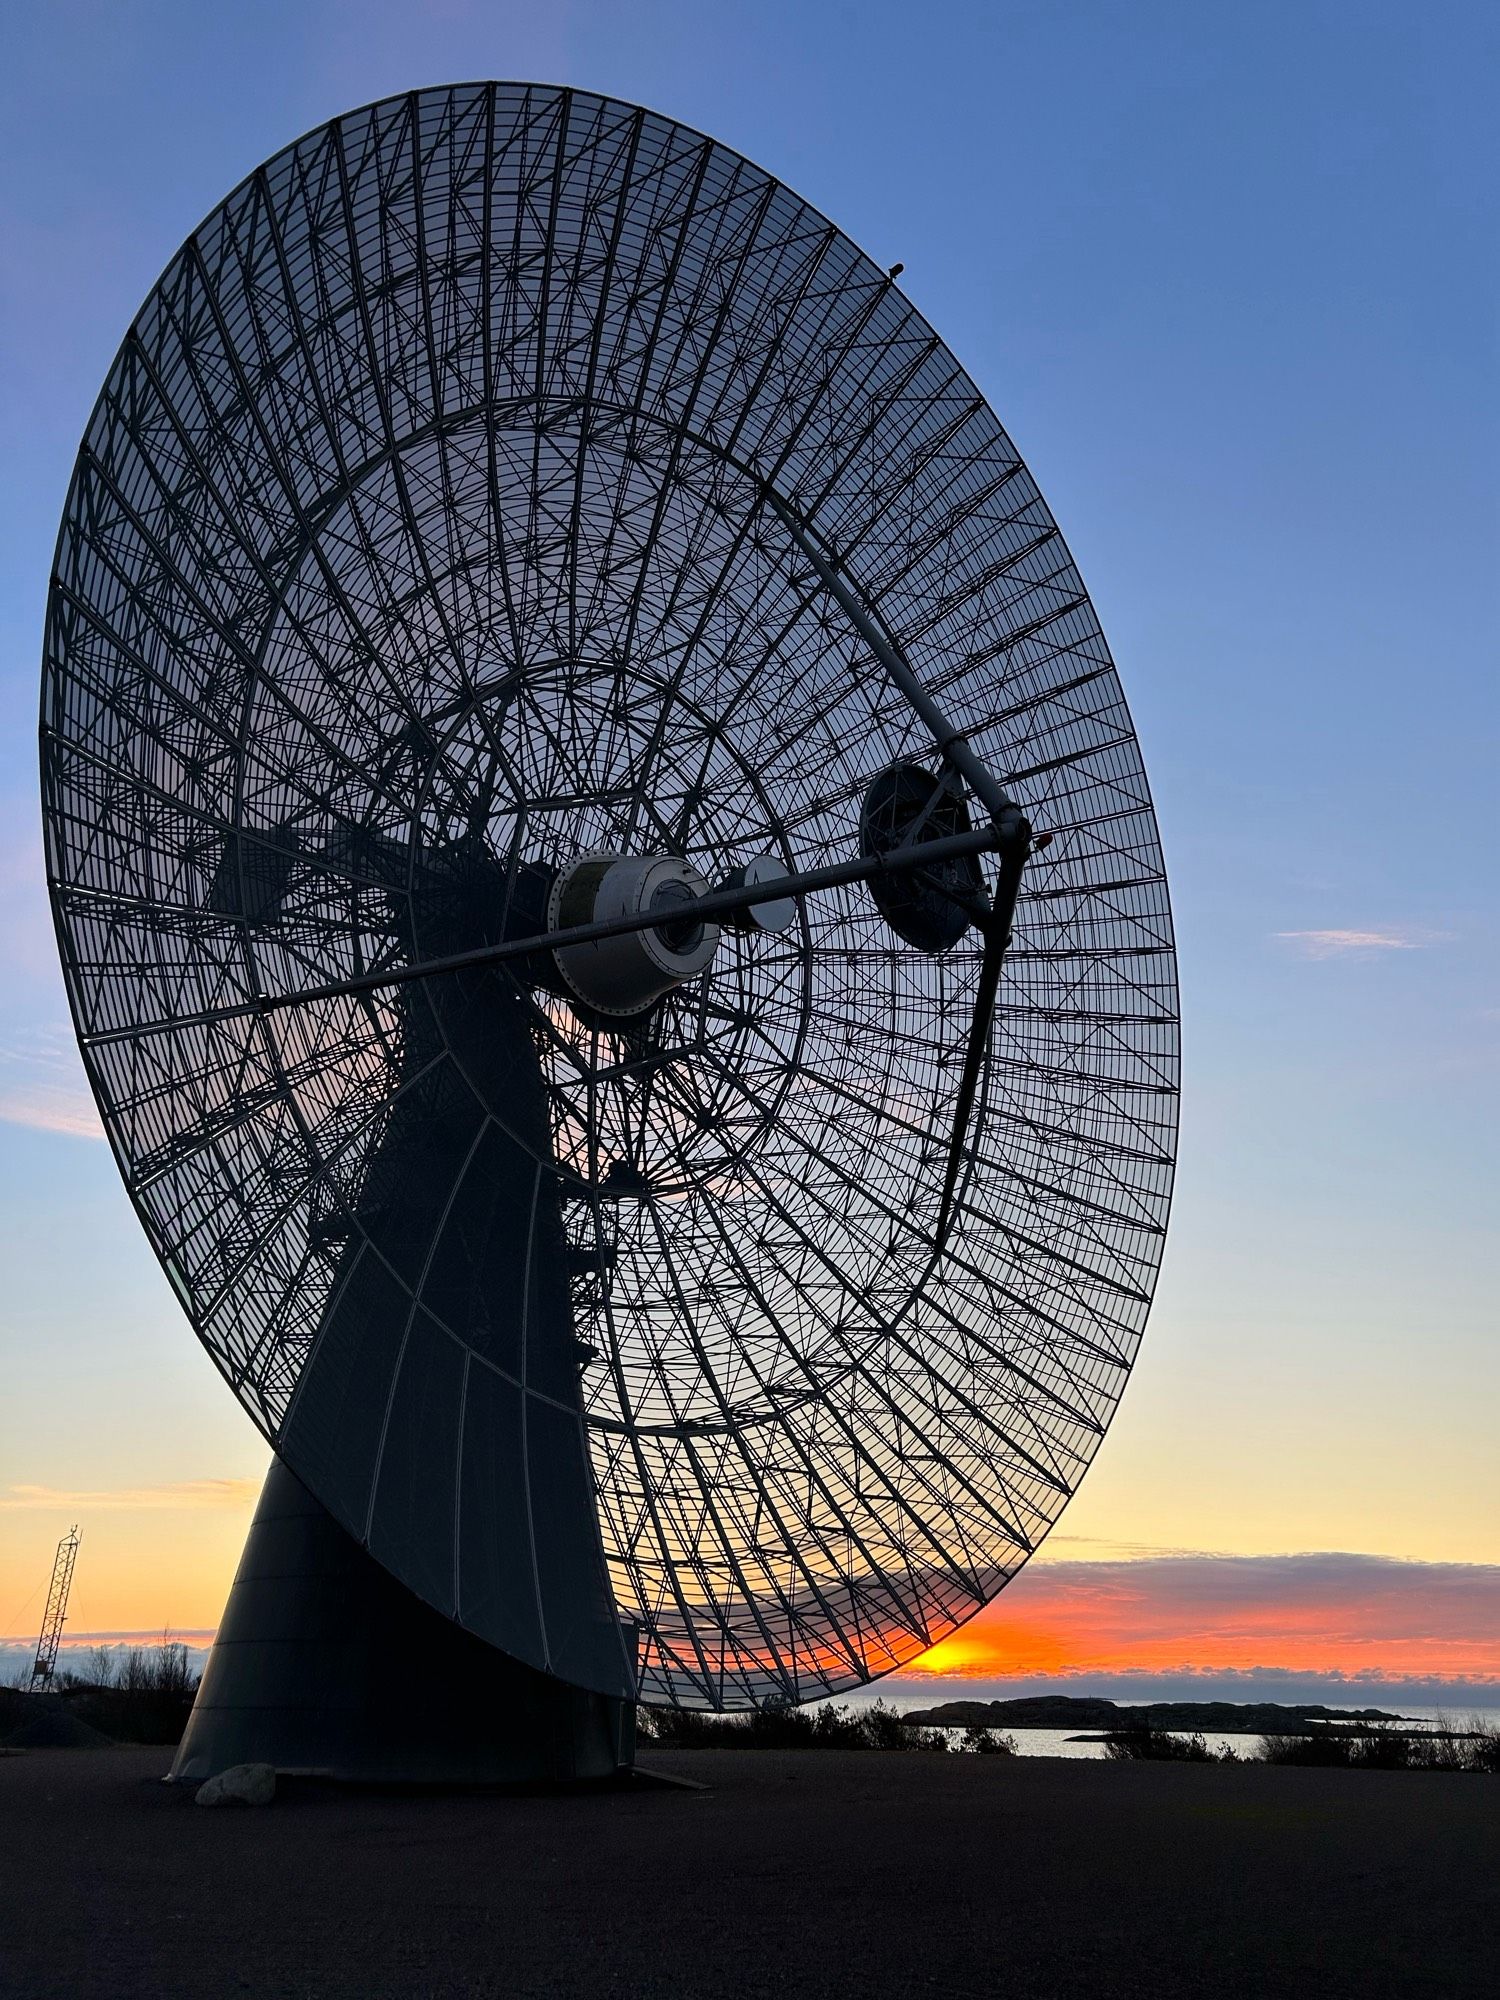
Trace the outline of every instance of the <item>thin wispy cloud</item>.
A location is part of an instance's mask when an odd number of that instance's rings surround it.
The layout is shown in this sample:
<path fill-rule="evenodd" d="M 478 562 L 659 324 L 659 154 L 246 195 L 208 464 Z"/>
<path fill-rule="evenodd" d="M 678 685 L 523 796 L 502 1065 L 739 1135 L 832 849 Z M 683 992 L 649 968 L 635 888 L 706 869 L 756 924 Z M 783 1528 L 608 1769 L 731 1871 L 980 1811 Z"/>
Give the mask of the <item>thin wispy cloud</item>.
<path fill-rule="evenodd" d="M 1201 1549 L 1126 1541 L 1103 1537 L 1071 1535 L 1063 1531 L 1054 1531 L 1047 1537 L 1043 1559 L 1049 1565 L 1061 1562 L 1096 1561 L 1127 1561 L 1178 1556 L 1198 1556 L 1207 1553 Z"/>
<path fill-rule="evenodd" d="M 0 1511 L 47 1511 L 80 1515 L 99 1512 L 156 1510 L 161 1511 L 243 1509 L 250 1505 L 259 1489 L 260 1481 L 243 1479 L 202 1479 L 152 1486 L 109 1489 L 71 1489 L 16 1483 L 0 1491 Z"/>
<path fill-rule="evenodd" d="M 95 1140 L 105 1137 L 70 1030 L 64 1024 L 16 1031 L 0 1041 L 0 1121 L 33 1129 Z"/>
<path fill-rule="evenodd" d="M 34 829 L 35 809 L 29 796 L 0 798 L 0 937 L 12 973 L 21 978 L 55 982 L 58 976 L 56 943 L 47 895 L 42 846 Z"/>
<path fill-rule="evenodd" d="M 1421 950 L 1451 940 L 1451 933 L 1403 927 L 1388 927 L 1380 930 L 1361 930 L 1349 928 L 1290 930 L 1275 932 L 1273 936 L 1307 958 L 1317 960 L 1351 957 L 1369 958 L 1392 952 Z"/>
<path fill-rule="evenodd" d="M 30 1129 L 93 1140 L 103 1140 L 104 1134 L 93 1099 L 85 1093 L 33 1084 L 8 1089 L 0 1087 L 0 1121 Z"/>

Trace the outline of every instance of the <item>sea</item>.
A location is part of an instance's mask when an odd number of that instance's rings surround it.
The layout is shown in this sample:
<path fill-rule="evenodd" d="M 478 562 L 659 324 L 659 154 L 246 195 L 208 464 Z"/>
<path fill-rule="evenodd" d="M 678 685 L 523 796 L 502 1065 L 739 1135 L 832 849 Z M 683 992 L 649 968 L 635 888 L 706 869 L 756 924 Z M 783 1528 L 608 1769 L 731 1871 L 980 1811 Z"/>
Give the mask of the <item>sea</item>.
<path fill-rule="evenodd" d="M 1500 1711 L 1489 1688 L 1482 1691 L 1488 1702 L 1466 1699 L 1461 1691 L 1440 1705 L 1403 1702 L 1398 1691 L 1371 1685 L 1342 1685 L 1313 1690 L 1300 1683 L 1295 1690 L 1259 1691 L 1250 1699 L 1287 1704 L 1320 1703 L 1332 1709 L 1378 1709 L 1409 1724 L 1428 1728 L 1461 1729 L 1473 1722 L 1500 1730 Z M 853 1710 L 883 1700 L 900 1712 L 931 1709 L 949 1701 L 1007 1699 L 1013 1695 L 1068 1694 L 1113 1700 L 1121 1706 L 1139 1706 L 1157 1700 L 1204 1701 L 1247 1699 L 1243 1689 L 1230 1692 L 1217 1685 L 1149 1691 L 1109 1687 L 1045 1688 L 1033 1684 L 1006 1690 L 950 1685 L 914 1693 L 906 1686 L 870 1687 L 837 1698 Z M 1100 1759 L 1107 1755 L 1103 1742 L 1077 1740 L 1096 1731 L 1082 1724 L 1076 1729 L 1039 1729 L 997 1725 L 998 1731 L 1011 1739 L 1021 1757 Z M 1229 1747 L 1243 1756 L 1259 1739 L 1259 1733 L 1225 1735 L 1203 1732 L 1205 1744 L 1217 1752 Z M 961 1749 L 965 1732 L 962 1726 L 946 1730 L 953 1749 Z"/>

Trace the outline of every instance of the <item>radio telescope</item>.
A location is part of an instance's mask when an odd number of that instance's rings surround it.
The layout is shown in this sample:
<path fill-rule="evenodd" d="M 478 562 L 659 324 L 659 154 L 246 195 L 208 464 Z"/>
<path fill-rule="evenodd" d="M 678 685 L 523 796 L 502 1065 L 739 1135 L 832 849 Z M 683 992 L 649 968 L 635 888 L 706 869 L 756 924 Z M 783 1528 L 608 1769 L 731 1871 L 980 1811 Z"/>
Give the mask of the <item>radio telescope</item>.
<path fill-rule="evenodd" d="M 482 83 L 402 95 L 332 121 L 258 168 L 189 238 L 137 315 L 90 419 L 65 507 L 47 618 L 41 725 L 47 862 L 65 978 L 83 1056 L 124 1181 L 185 1315 L 276 1456 L 176 1771 L 194 1777 L 247 1757 L 353 1777 L 516 1776 L 628 1765 L 635 1698 L 725 1710 L 829 1695 L 888 1674 L 964 1623 L 1018 1572 L 1077 1488 L 1120 1398 L 1149 1308 L 1168 1217 L 1178 1098 L 1175 964 L 1162 856 L 1139 749 L 1100 627 L 1048 508 L 985 399 L 893 281 L 810 206 L 728 148 L 635 106 L 560 88 Z"/>

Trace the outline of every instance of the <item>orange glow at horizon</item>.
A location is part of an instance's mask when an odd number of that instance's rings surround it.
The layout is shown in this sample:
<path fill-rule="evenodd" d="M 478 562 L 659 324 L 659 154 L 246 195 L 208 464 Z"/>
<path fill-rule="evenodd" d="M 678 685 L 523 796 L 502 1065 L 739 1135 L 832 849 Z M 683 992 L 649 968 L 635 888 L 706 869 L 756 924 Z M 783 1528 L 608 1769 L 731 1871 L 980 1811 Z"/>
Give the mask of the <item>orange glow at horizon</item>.
<path fill-rule="evenodd" d="M 1092 1679 L 1135 1673 L 1235 1673 L 1282 1669 L 1306 1675 L 1500 1684 L 1500 1564 L 1426 1563 L 1348 1554 L 1230 1556 L 1140 1551 L 1107 1559 L 1038 1559 L 974 1619 L 924 1653 L 903 1659 L 897 1674 L 922 1680 Z M 0 1489 L 0 1591 L 13 1625 L 0 1636 L 10 1646 L 34 1640 L 58 1534 L 75 1518 L 84 1529 L 65 1642 L 88 1643 L 92 1635 L 173 1632 L 198 1646 L 207 1642 L 225 1604 L 258 1490 L 258 1479 L 244 1478 L 94 1492 L 14 1486 Z M 892 1653 L 907 1656 L 910 1635 L 892 1634 Z M 829 1665 L 840 1674 L 848 1663 L 830 1656 Z"/>
<path fill-rule="evenodd" d="M 190 1480 L 173 1485 L 94 1491 L 15 1486 L 0 1489 L 0 1616 L 8 1620 L 0 1639 L 11 1645 L 36 1639 L 58 1536 L 75 1520 L 82 1530 L 63 1643 L 88 1643 L 92 1634 L 159 1634 L 165 1629 L 195 1644 L 205 1643 L 222 1614 L 260 1489 L 257 1479 Z"/>
<path fill-rule="evenodd" d="M 1402 1563 L 1353 1555 L 1262 1557 L 1169 1556 L 1112 1562 L 1039 1563 L 1030 1567 L 991 1605 L 903 1670 L 912 1675 L 964 1679 L 1283 1669 L 1306 1673 L 1500 1683 L 1500 1566 Z"/>

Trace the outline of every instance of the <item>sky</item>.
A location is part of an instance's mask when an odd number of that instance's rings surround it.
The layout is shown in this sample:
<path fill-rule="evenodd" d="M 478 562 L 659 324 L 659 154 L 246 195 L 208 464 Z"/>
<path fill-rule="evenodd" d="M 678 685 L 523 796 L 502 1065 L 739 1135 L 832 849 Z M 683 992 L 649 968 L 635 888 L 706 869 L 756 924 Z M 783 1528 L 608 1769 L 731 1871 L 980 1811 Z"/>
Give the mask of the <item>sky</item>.
<path fill-rule="evenodd" d="M 213 1631 L 268 1455 L 197 1347 L 129 1212 L 73 1054 L 42 882 L 34 757 L 41 628 L 53 540 L 79 435 L 122 332 L 180 241 L 252 166 L 338 111 L 413 86 L 484 76 L 568 83 L 644 103 L 747 152 L 888 265 L 988 395 L 1060 520 L 1117 658 L 1154 783 L 1182 953 L 1185 1079 L 1179 1188 L 1162 1281 L 1139 1367 L 1096 1464 L 1041 1557 L 927 1666 L 941 1676 L 1293 1675 L 1500 1684 L 1500 1363 L 1495 1222 L 1500 936 L 1495 837 L 1500 426 L 1493 95 L 1500 18 L 1485 5 L 1263 0 L 1247 10 L 1156 0 L 971 5 L 699 0 L 172 5 L 60 0 L 11 13 L 0 104 L 0 1638 L 34 1635 L 56 1537 L 76 1518 L 84 1530 L 71 1615 L 74 1634 Z"/>

